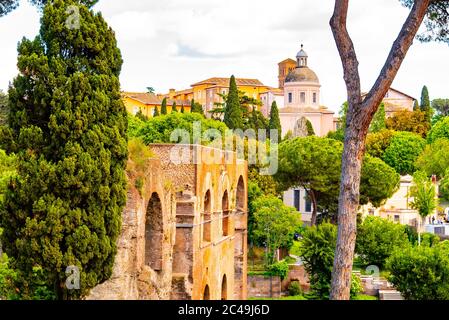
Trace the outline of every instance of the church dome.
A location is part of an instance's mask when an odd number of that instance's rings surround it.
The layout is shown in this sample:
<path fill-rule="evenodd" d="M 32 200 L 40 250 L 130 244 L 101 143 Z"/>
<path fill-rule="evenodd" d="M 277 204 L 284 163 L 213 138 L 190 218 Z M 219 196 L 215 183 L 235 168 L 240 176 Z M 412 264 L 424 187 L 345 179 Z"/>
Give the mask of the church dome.
<path fill-rule="evenodd" d="M 285 80 L 285 82 L 314 82 L 319 83 L 319 80 L 316 74 L 316 73 L 306 66 L 302 67 L 298 67 L 291 71 L 287 76 Z"/>

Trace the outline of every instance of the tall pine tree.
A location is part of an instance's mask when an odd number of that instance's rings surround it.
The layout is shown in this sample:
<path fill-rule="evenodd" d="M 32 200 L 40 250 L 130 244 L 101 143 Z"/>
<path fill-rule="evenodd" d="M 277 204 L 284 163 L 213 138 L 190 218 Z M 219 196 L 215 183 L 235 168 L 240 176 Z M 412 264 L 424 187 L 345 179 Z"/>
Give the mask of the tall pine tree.
<path fill-rule="evenodd" d="M 269 122 L 269 129 L 272 130 L 278 130 L 278 138 L 280 141 L 282 131 L 280 119 L 279 114 L 279 112 L 276 101 L 273 101 L 272 105 L 271 106 Z"/>
<path fill-rule="evenodd" d="M 177 106 L 176 102 L 173 102 L 172 109 L 172 113 L 177 113 L 178 112 L 177 107 Z"/>
<path fill-rule="evenodd" d="M 162 115 L 166 115 L 167 113 L 167 100 L 165 97 L 162 102 L 161 109 L 161 113 Z"/>
<path fill-rule="evenodd" d="M 153 117 L 156 117 L 160 115 L 159 110 L 157 106 L 155 106 L 153 113 Z"/>
<path fill-rule="evenodd" d="M 430 124 L 432 116 L 431 108 L 431 104 L 429 96 L 429 94 L 427 86 L 424 86 L 422 90 L 421 97 L 421 103 L 420 105 L 421 111 L 425 112 L 426 116 L 426 119 Z"/>
<path fill-rule="evenodd" d="M 229 91 L 226 103 L 225 111 L 224 116 L 224 123 L 231 129 L 243 129 L 244 125 L 243 124 L 243 114 L 239 99 L 238 89 L 236 83 L 234 75 L 232 75 L 230 79 Z"/>
<path fill-rule="evenodd" d="M 26 283 L 32 285 L 33 269 L 39 268 L 48 287 L 53 289 L 59 299 L 78 298 L 87 294 L 88 290 L 110 277 L 117 248 L 116 242 L 120 231 L 122 211 L 126 201 L 127 121 L 126 110 L 121 100 L 119 77 L 122 64 L 122 59 L 114 34 L 100 14 L 80 5 L 80 28 L 70 29 L 65 26 L 67 6 L 80 4 L 75 0 L 53 0 L 44 7 L 39 35 L 32 41 L 25 39 L 18 46 L 18 67 L 20 72 L 9 91 L 10 102 L 9 131 L 14 149 L 18 154 L 18 176 L 9 183 L 0 212 L 0 225 L 4 230 L 1 240 L 4 250 L 11 258 L 12 267 L 18 270 Z M 68 290 L 65 284 L 67 279 L 66 267 L 76 266 L 80 273 L 80 290 Z"/>

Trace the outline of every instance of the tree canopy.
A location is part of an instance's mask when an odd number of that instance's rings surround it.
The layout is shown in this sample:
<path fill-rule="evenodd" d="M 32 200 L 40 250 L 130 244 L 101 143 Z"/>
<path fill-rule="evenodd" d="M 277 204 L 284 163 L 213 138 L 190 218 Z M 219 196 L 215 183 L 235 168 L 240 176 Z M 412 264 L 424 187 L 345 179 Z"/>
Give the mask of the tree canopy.
<path fill-rule="evenodd" d="M 43 282 L 60 298 L 77 298 L 86 295 L 89 289 L 110 277 L 117 248 L 117 239 L 120 231 L 121 213 L 126 201 L 126 186 L 125 169 L 127 158 L 127 127 L 126 110 L 121 99 L 119 77 L 122 61 L 114 34 L 100 14 L 95 13 L 84 7 L 80 6 L 81 23 L 79 29 L 65 29 L 66 8 L 78 2 L 69 0 L 55 0 L 44 7 L 39 35 L 33 40 L 23 39 L 18 47 L 18 66 L 20 74 L 16 77 L 9 91 L 10 110 L 8 135 L 10 151 L 18 151 L 17 174 L 8 185 L 0 215 L 0 223 L 4 230 L 2 237 L 3 248 L 10 258 L 12 267 L 19 270 L 27 283 L 33 283 L 36 267 L 41 271 Z M 70 266 L 76 266 L 80 273 L 80 290 L 68 290 L 64 284 L 67 278 L 66 268 Z"/>
<path fill-rule="evenodd" d="M 435 175 L 439 178 L 444 177 L 446 172 L 449 167 L 449 139 L 443 138 L 436 140 L 433 144 L 427 145 L 422 153 L 419 157 L 416 162 L 416 167 L 425 172 L 429 177 Z"/>
<path fill-rule="evenodd" d="M 271 130 L 277 130 L 278 132 L 278 139 L 281 140 L 282 136 L 282 131 L 278 107 L 276 101 L 273 101 L 270 111 L 269 122 L 268 129 Z"/>
<path fill-rule="evenodd" d="M 2 0 L 0 3 L 0 17 L 5 15 L 14 10 L 19 6 L 20 0 Z M 30 3 L 36 6 L 41 10 L 43 9 L 48 0 L 29 0 Z M 99 0 L 79 0 L 75 3 L 79 3 L 84 5 L 88 7 L 89 8 L 96 4 Z"/>
<path fill-rule="evenodd" d="M 235 77 L 232 75 L 230 79 L 229 92 L 227 97 L 223 122 L 231 129 L 242 129 L 244 128 L 242 108 L 240 104 L 239 95 Z"/>
<path fill-rule="evenodd" d="M 428 134 L 427 139 L 428 143 L 433 143 L 437 140 L 441 138 L 445 138 L 449 139 L 449 117 L 444 117 L 435 124 L 432 128 Z"/>
<path fill-rule="evenodd" d="M 425 147 L 426 141 L 420 136 L 414 133 L 408 132 L 396 132 L 392 138 L 390 144 L 385 151 L 382 159 L 389 165 L 402 175 L 413 174 L 416 170 L 415 162 Z"/>
<path fill-rule="evenodd" d="M 426 112 L 419 110 L 413 111 L 404 110 L 397 112 L 391 117 L 386 120 L 386 127 L 391 130 L 400 131 L 404 131 L 416 133 L 420 135 L 425 138 L 428 132 L 431 128 L 431 124 L 428 120 Z"/>
<path fill-rule="evenodd" d="M 432 108 L 436 110 L 437 114 L 443 117 L 445 117 L 449 116 L 449 99 L 434 99 L 432 102 Z"/>

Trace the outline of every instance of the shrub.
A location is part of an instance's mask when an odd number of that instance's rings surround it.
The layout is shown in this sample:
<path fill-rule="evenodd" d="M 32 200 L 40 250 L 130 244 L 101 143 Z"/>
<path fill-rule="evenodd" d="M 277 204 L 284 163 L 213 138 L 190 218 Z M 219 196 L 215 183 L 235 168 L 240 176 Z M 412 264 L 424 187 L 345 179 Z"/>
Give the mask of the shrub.
<path fill-rule="evenodd" d="M 402 294 L 406 300 L 449 300 L 449 242 L 445 241 L 435 246 L 431 247 L 424 246 L 412 247 L 399 250 L 395 250 L 387 261 L 386 267 L 391 273 L 389 280 Z"/>
<path fill-rule="evenodd" d="M 392 137 L 393 137 L 395 132 L 393 130 L 389 130 L 385 129 L 375 133 L 368 133 L 366 141 L 366 150 L 368 154 L 374 157 L 382 158 L 386 149 L 387 149 L 391 142 Z"/>
<path fill-rule="evenodd" d="M 274 263 L 274 255 L 277 249 L 284 247 L 288 248 L 292 244 L 292 240 L 296 231 L 301 224 L 301 215 L 292 207 L 287 206 L 279 199 L 273 196 L 262 196 L 253 202 L 254 216 L 253 236 L 255 241 L 259 243 L 265 243 L 267 248 L 266 264 L 269 265 Z"/>
<path fill-rule="evenodd" d="M 303 261 L 305 269 L 309 276 L 311 288 L 311 292 L 310 297 L 317 299 L 328 299 L 329 297 L 331 284 L 331 279 L 337 234 L 337 227 L 331 223 L 324 222 L 322 224 L 308 228 L 303 234 L 300 247 L 300 255 Z M 360 290 L 357 281 L 353 279 L 351 289 L 351 294 L 354 294 Z"/>
<path fill-rule="evenodd" d="M 360 261 L 364 265 L 375 265 L 380 268 L 385 265 L 385 260 L 389 257 L 393 250 L 397 248 L 403 248 L 409 245 L 408 239 L 405 226 L 401 225 L 379 217 L 368 216 L 358 228 L 356 243 L 356 252 L 359 256 Z"/>
<path fill-rule="evenodd" d="M 416 171 L 415 162 L 416 160 L 424 149 L 426 142 L 422 137 L 417 134 L 409 132 L 396 132 L 392 138 L 390 144 L 387 149 L 386 149 L 382 159 L 389 165 L 395 169 L 400 175 L 412 174 Z"/>
<path fill-rule="evenodd" d="M 288 288 L 289 296 L 301 296 L 303 293 L 302 289 L 298 281 L 292 281 L 289 286 Z"/>
<path fill-rule="evenodd" d="M 449 117 L 444 117 L 436 123 L 428 134 L 427 139 L 430 144 L 441 138 L 445 138 L 449 139 Z"/>
<path fill-rule="evenodd" d="M 285 261 L 280 261 L 278 262 L 273 264 L 269 266 L 269 271 L 271 276 L 279 276 L 281 279 L 282 280 L 286 278 L 289 272 L 289 267 L 287 262 Z"/>

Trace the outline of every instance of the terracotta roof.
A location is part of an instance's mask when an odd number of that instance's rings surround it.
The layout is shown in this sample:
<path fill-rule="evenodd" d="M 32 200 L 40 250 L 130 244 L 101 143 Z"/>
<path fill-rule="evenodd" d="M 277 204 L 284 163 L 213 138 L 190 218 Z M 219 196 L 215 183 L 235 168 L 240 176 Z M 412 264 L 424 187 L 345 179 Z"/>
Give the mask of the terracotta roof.
<path fill-rule="evenodd" d="M 284 90 L 277 88 L 268 88 L 267 90 L 262 93 L 265 93 L 270 92 L 276 95 L 284 95 Z"/>
<path fill-rule="evenodd" d="M 403 95 L 413 100 L 417 100 L 417 99 L 405 93 L 391 87 L 390 86 L 390 90 L 394 91 Z M 365 97 L 368 93 L 369 92 L 362 92 L 362 97 Z"/>
<path fill-rule="evenodd" d="M 123 92 L 121 97 L 127 97 L 133 99 L 142 103 L 146 105 L 161 105 L 163 99 L 162 97 L 158 97 L 154 94 L 147 93 L 129 92 Z M 187 100 L 182 100 L 176 99 L 178 100 L 167 99 L 167 105 L 172 106 L 174 101 L 175 103 L 176 101 L 177 106 L 190 106 L 191 102 Z"/>
<path fill-rule="evenodd" d="M 209 84 L 219 86 L 227 87 L 229 86 L 230 78 L 221 78 L 216 77 L 208 79 L 207 79 L 197 83 L 193 84 L 192 87 L 204 84 Z M 265 86 L 264 84 L 257 79 L 252 79 L 236 78 L 236 82 L 237 86 Z"/>
<path fill-rule="evenodd" d="M 162 100 L 154 94 L 147 93 L 129 92 L 123 92 L 122 95 L 123 97 L 127 97 L 148 105 L 153 104 L 160 104 Z"/>
<path fill-rule="evenodd" d="M 297 62 L 294 60 L 290 58 L 288 58 L 278 63 L 278 65 L 286 63 L 292 63 L 296 64 Z"/>

